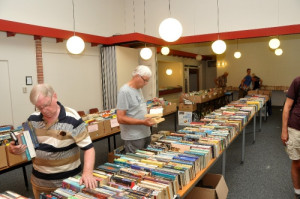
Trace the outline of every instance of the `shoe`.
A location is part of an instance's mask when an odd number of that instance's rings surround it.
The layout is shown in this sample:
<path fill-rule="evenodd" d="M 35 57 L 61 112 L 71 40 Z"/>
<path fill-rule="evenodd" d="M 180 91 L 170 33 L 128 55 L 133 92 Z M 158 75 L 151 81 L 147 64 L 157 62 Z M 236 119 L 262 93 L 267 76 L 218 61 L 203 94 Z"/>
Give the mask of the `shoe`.
<path fill-rule="evenodd" d="M 300 199 L 300 195 L 299 194 L 295 194 L 295 199 Z"/>

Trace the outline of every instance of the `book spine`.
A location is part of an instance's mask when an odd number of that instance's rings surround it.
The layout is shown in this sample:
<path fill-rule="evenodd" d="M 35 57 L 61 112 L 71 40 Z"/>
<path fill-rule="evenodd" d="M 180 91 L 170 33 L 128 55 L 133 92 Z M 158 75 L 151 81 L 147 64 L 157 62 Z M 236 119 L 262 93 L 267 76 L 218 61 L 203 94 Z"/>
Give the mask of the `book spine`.
<path fill-rule="evenodd" d="M 29 162 L 31 159 L 31 157 L 29 153 L 28 146 L 25 151 L 27 159 Z M 27 146 L 27 144 L 24 136 L 22 133 L 21 137 L 22 141 L 23 144 Z"/>

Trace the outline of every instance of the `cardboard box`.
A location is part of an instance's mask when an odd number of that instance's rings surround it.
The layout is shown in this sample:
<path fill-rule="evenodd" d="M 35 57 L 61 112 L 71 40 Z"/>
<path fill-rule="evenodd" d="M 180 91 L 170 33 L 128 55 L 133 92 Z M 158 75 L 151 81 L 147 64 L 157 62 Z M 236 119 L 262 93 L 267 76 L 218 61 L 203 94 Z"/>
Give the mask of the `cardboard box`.
<path fill-rule="evenodd" d="M 103 120 L 104 128 L 104 133 L 106 134 L 110 134 L 111 132 L 111 124 L 110 120 Z"/>
<path fill-rule="evenodd" d="M 176 103 L 172 103 L 172 104 L 165 106 L 163 106 L 163 115 L 166 115 L 177 111 L 177 104 Z"/>
<path fill-rule="evenodd" d="M 104 136 L 104 125 L 103 121 L 98 121 L 100 122 L 89 124 L 87 127 L 87 129 L 89 133 L 92 140 L 98 139 L 99 138 L 103 136 Z"/>
<path fill-rule="evenodd" d="M 7 167 L 8 165 L 6 151 L 5 145 L 1 145 L 0 148 L 0 158 L 1 156 L 0 161 L 0 169 L 4 167 Z"/>
<path fill-rule="evenodd" d="M 124 146 L 121 146 L 117 148 L 113 151 L 108 154 L 108 162 L 113 163 L 114 159 L 119 158 L 122 156 L 120 155 L 126 152 L 124 150 Z"/>
<path fill-rule="evenodd" d="M 192 121 L 192 112 L 178 111 L 178 124 L 181 125 L 185 126 L 190 125 L 190 124 Z"/>
<path fill-rule="evenodd" d="M 227 185 L 223 176 L 219 174 L 211 174 L 207 173 L 202 179 L 185 198 L 188 199 L 226 199 L 228 194 L 228 189 Z M 198 185 L 202 186 L 204 187 L 198 187 Z"/>
<path fill-rule="evenodd" d="M 179 103 L 179 107 L 178 110 L 181 111 L 192 112 L 196 110 L 197 110 L 197 105 L 195 104 L 189 104 Z"/>
<path fill-rule="evenodd" d="M 25 151 L 23 154 L 19 155 L 15 155 L 11 153 L 8 151 L 8 147 L 6 145 L 6 154 L 8 166 L 12 166 L 28 161 L 26 155 Z"/>

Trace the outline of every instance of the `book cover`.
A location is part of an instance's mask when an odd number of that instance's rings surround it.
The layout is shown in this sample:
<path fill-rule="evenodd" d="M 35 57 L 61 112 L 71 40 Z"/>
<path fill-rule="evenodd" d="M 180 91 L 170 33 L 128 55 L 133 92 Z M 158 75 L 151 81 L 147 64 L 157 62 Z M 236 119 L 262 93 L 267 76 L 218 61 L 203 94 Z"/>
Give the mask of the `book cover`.
<path fill-rule="evenodd" d="M 25 137 L 27 147 L 31 158 L 32 158 L 36 157 L 36 153 L 35 150 L 31 137 L 29 133 L 29 131 L 23 131 L 24 139 Z"/>

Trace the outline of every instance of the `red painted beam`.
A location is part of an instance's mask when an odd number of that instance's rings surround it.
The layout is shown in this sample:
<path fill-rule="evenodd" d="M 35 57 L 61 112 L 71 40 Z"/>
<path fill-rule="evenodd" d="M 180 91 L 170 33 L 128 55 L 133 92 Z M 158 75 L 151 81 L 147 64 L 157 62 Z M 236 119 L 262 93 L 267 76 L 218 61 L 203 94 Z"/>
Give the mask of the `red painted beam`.
<path fill-rule="evenodd" d="M 192 53 L 176 50 L 170 49 L 170 53 L 167 56 L 173 55 L 171 56 L 177 56 L 182 57 L 195 59 L 197 55 L 198 54 Z M 215 58 L 212 56 L 206 55 L 202 55 L 202 60 L 212 60 Z M 157 53 L 160 53 L 161 51 L 161 47 L 157 47 Z"/>
<path fill-rule="evenodd" d="M 131 33 L 127 34 L 108 37 L 98 36 L 89 34 L 81 33 L 76 32 L 76 35 L 80 36 L 85 42 L 89 42 L 94 44 L 115 45 L 128 42 L 137 41 L 154 44 L 159 46 L 181 44 L 197 43 L 213 41 L 218 38 L 218 34 L 215 33 L 211 34 L 198 35 L 181 37 L 180 39 L 175 42 L 166 42 L 159 38 L 138 33 Z M 70 31 L 52 28 L 34 25 L 16 22 L 0 19 L 0 31 L 18 33 L 32 35 L 38 35 L 42 37 L 48 37 L 62 39 L 67 39 L 73 35 L 74 35 L 74 31 Z M 224 32 L 219 34 L 220 38 L 224 40 L 233 39 L 237 39 L 250 38 L 270 36 L 278 35 L 295 34 L 300 33 L 300 23 L 295 25 L 284 26 L 278 27 L 266 28 L 247 30 L 240 31 Z"/>
<path fill-rule="evenodd" d="M 7 37 L 10 37 L 15 36 L 16 33 L 14 32 L 7 32 Z"/>

